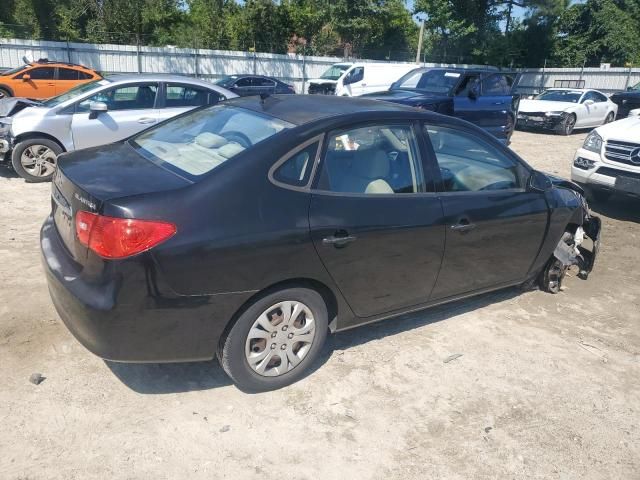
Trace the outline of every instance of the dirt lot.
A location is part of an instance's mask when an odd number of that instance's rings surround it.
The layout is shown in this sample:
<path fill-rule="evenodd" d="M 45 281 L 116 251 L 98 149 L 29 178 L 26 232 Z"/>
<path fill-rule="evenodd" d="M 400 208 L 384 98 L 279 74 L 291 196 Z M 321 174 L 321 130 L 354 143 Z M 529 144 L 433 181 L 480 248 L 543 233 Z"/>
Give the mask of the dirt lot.
<path fill-rule="evenodd" d="M 508 290 L 330 337 L 318 369 L 302 382 L 278 392 L 246 396 L 229 383 L 216 362 L 178 365 L 109 365 L 82 348 L 59 321 L 50 302 L 39 259 L 38 230 L 49 209 L 49 185 L 30 185 L 0 170 L 0 466 L 1 479 L 288 479 L 349 478 L 353 479 L 474 478 L 640 479 L 640 202 L 616 197 L 605 207 L 593 206 L 604 219 L 604 243 L 596 269 L 588 282 L 570 277 L 560 295 Z M 585 134 L 562 137 L 517 132 L 512 147 L 536 167 L 568 177 L 572 155 Z M 29 382 L 29 376 L 36 371 L 47 377 L 38 387 Z M 445 363 L 452 354 L 463 355 Z"/>

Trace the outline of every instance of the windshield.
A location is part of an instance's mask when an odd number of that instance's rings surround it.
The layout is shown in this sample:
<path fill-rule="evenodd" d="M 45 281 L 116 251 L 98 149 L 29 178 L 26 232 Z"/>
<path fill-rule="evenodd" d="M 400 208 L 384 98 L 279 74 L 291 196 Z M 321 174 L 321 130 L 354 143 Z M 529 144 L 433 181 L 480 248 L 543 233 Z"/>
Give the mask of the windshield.
<path fill-rule="evenodd" d="M 96 80 L 78 85 L 75 87 L 60 95 L 51 98 L 41 103 L 46 107 L 54 107 L 60 104 L 77 96 L 92 90 L 99 86 L 107 85 L 110 81 L 103 79 L 100 80 Z"/>
<path fill-rule="evenodd" d="M 639 91 L 640 91 L 640 82 L 634 85 L 635 86 L 630 87 L 630 90 Z"/>
<path fill-rule="evenodd" d="M 441 70 L 415 70 L 410 72 L 397 81 L 393 89 L 399 89 L 420 90 L 432 93 L 445 94 L 450 94 L 460 79 L 461 74 L 457 72 Z"/>
<path fill-rule="evenodd" d="M 574 103 L 578 103 L 583 93 L 579 91 L 563 90 L 549 90 L 535 97 L 535 100 L 555 101 L 564 102 Z"/>
<path fill-rule="evenodd" d="M 4 71 L 0 73 L 1 76 L 5 76 L 12 75 L 21 71 L 27 67 L 29 65 L 25 65 Z"/>
<path fill-rule="evenodd" d="M 153 160 L 160 161 L 162 165 L 189 177 L 198 177 L 212 170 L 238 154 L 264 140 L 295 125 L 276 118 L 249 110 L 230 106 L 219 105 L 196 111 L 148 130 L 133 139 L 132 143 L 142 155 Z"/>
<path fill-rule="evenodd" d="M 334 80 L 338 80 L 342 75 L 351 65 L 347 65 L 338 64 L 332 66 L 321 75 L 320 79 Z"/>

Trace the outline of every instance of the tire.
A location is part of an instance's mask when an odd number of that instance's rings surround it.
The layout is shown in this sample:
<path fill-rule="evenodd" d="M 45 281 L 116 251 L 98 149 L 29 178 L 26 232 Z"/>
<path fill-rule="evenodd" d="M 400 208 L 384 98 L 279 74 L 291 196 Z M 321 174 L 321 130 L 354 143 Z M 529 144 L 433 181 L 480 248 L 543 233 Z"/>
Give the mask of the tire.
<path fill-rule="evenodd" d="M 556 132 L 560 135 L 568 136 L 572 133 L 575 127 L 576 119 L 575 113 L 568 115 L 556 129 Z"/>
<path fill-rule="evenodd" d="M 588 187 L 586 190 L 587 197 L 589 201 L 596 203 L 605 203 L 609 200 L 613 193 L 609 190 L 601 189 L 597 187 Z"/>
<path fill-rule="evenodd" d="M 13 96 L 10 91 L 4 88 L 0 88 L 0 99 L 12 97 Z"/>
<path fill-rule="evenodd" d="M 328 332 L 328 317 L 326 304 L 318 292 L 305 288 L 289 288 L 262 296 L 245 309 L 220 343 L 217 354 L 221 366 L 237 387 L 248 393 L 264 392 L 281 388 L 296 382 L 307 374 L 320 353 Z M 287 319 L 282 317 L 283 308 L 288 305 L 293 312 L 286 326 L 282 325 Z M 303 341 L 295 342 L 296 333 Z M 299 314 L 295 314 L 297 307 Z"/>
<path fill-rule="evenodd" d="M 52 140 L 44 138 L 30 138 L 20 142 L 14 147 L 11 160 L 15 172 L 27 181 L 33 183 L 50 181 L 54 173 L 57 162 L 57 158 L 63 151 L 62 147 L 56 142 Z M 34 160 L 28 164 L 27 162 L 32 159 Z"/>
<path fill-rule="evenodd" d="M 615 118 L 614 112 L 609 112 L 605 119 L 604 124 L 607 124 L 612 122 L 616 119 Z"/>

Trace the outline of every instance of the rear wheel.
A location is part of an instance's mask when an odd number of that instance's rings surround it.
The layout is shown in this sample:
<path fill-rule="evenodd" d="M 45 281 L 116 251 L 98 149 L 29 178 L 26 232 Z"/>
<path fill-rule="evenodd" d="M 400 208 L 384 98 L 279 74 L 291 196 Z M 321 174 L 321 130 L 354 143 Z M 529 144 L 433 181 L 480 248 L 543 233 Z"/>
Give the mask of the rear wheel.
<path fill-rule="evenodd" d="M 575 114 L 569 114 L 560 124 L 557 128 L 556 131 L 558 134 L 567 136 L 571 134 L 575 127 L 576 122 L 576 118 Z"/>
<path fill-rule="evenodd" d="M 291 288 L 272 293 L 258 299 L 243 312 L 221 343 L 218 353 L 218 358 L 224 370 L 239 388 L 248 392 L 260 392 L 278 389 L 291 384 L 303 377 L 318 356 L 325 341 L 328 329 L 327 308 L 321 295 L 313 290 L 302 288 Z"/>
<path fill-rule="evenodd" d="M 14 147 L 12 155 L 12 164 L 15 171 L 22 177 L 29 182 L 43 182 L 51 180 L 56 168 L 57 162 L 57 158 L 63 151 L 62 147 L 54 141 L 46 138 L 31 138 L 20 142 Z"/>
<path fill-rule="evenodd" d="M 610 112 L 605 119 L 604 124 L 606 124 L 610 123 L 614 121 L 614 113 L 612 112 Z"/>
<path fill-rule="evenodd" d="M 4 88 L 0 88 L 0 99 L 12 97 L 11 92 Z"/>

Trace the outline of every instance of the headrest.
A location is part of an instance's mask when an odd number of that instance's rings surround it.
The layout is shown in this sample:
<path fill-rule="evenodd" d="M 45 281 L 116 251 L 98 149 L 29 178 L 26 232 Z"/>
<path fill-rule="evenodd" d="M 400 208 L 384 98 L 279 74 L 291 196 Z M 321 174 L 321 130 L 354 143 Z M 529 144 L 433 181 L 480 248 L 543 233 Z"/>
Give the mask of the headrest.
<path fill-rule="evenodd" d="M 207 148 L 217 148 L 223 146 L 229 142 L 223 137 L 219 135 L 209 132 L 204 132 L 196 136 L 195 141 L 200 146 Z"/>
<path fill-rule="evenodd" d="M 227 159 L 232 157 L 238 154 L 246 148 L 237 143 L 229 143 L 217 149 L 217 153 Z"/>

